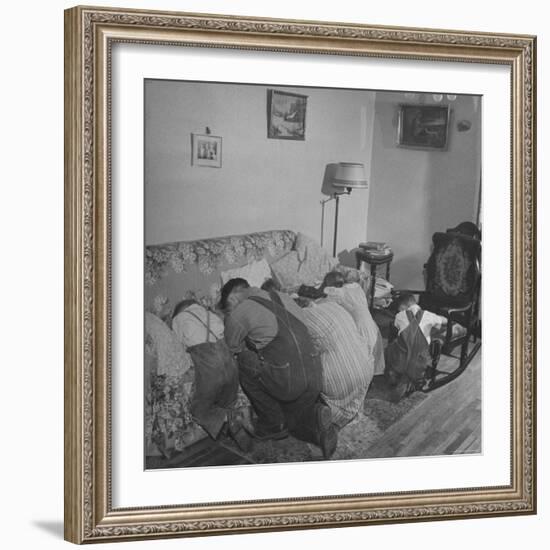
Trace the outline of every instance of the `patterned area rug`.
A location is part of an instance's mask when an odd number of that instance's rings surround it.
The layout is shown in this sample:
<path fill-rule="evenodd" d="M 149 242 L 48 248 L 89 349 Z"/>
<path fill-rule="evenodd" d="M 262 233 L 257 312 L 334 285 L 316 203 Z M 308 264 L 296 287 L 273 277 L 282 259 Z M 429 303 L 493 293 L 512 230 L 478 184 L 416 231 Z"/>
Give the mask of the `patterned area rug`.
<path fill-rule="evenodd" d="M 331 460 L 361 459 L 365 457 L 370 446 L 381 437 L 388 428 L 420 403 L 427 398 L 427 394 L 416 392 L 396 403 L 392 402 L 391 392 L 385 383 L 383 376 L 377 376 L 373 380 L 366 397 L 363 410 L 347 425 L 338 433 L 338 446 Z M 279 463 L 313 461 L 322 460 L 322 455 L 320 450 L 317 446 L 300 441 L 292 437 L 279 441 L 254 442 L 252 450 L 244 455 L 253 463 Z"/>
<path fill-rule="evenodd" d="M 147 469 L 214 466 L 251 464 L 290 463 L 323 460 L 321 451 L 317 446 L 303 442 L 291 436 L 283 440 L 277 441 L 254 442 L 251 450 L 245 453 L 230 439 L 221 439 L 217 441 L 205 439 L 194 444 L 182 453 L 177 453 L 169 459 L 158 457 L 147 457 L 146 465 Z M 397 403 L 391 402 L 391 394 L 382 376 L 377 376 L 373 380 L 366 397 L 363 410 L 347 425 L 338 433 L 338 446 L 331 460 L 365 459 L 368 450 L 384 433 L 389 427 L 426 398 L 427 394 L 415 393 Z"/>

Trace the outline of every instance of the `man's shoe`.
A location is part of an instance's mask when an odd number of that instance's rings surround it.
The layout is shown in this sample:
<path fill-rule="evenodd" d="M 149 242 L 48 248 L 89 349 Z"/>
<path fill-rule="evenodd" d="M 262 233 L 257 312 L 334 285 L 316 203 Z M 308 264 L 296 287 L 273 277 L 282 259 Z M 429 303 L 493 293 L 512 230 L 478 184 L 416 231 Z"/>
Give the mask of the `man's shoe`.
<path fill-rule="evenodd" d="M 268 427 L 258 423 L 255 425 L 253 430 L 249 431 L 250 435 L 254 438 L 261 441 L 272 440 L 278 440 L 285 439 L 289 434 L 288 430 L 284 424 Z"/>
<path fill-rule="evenodd" d="M 332 423 L 332 414 L 328 405 L 321 403 L 317 403 L 315 406 L 315 413 L 316 425 L 319 437 L 319 445 L 322 451 L 324 459 L 329 459 L 334 453 L 336 449 L 338 437 L 336 428 Z"/>
<path fill-rule="evenodd" d="M 252 446 L 252 442 L 249 434 L 245 428 L 245 424 L 240 419 L 237 415 L 230 415 L 226 427 L 227 434 L 238 446 L 243 452 L 249 452 Z"/>
<path fill-rule="evenodd" d="M 332 423 L 325 431 L 321 433 L 320 438 L 320 447 L 322 451 L 324 460 L 327 460 L 331 458 L 337 448 L 338 436 L 336 427 Z"/>

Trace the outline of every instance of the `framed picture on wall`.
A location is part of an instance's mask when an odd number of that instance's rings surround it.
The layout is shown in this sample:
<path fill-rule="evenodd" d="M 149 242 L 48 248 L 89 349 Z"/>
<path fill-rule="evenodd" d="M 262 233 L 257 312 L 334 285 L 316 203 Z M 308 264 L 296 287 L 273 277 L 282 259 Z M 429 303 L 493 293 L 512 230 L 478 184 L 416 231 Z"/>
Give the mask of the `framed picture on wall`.
<path fill-rule="evenodd" d="M 203 166 L 219 168 L 222 166 L 222 138 L 218 136 L 214 136 L 209 134 L 198 134 L 192 133 L 192 165 L 199 166 Z"/>
<path fill-rule="evenodd" d="M 294 93 L 285 92 L 277 90 L 268 90 L 267 95 L 268 125 L 268 138 L 274 139 L 305 140 L 306 118 L 307 96 Z"/>
<path fill-rule="evenodd" d="M 66 11 L 65 176 L 65 538 L 84 543 L 527 514 L 536 512 L 535 293 L 535 36 L 391 28 L 79 6 Z M 393 225 L 391 279 L 413 271 L 420 277 L 430 244 L 446 263 L 438 283 L 462 297 L 464 281 L 492 281 L 483 287 L 483 308 L 461 308 L 460 348 L 444 350 L 428 380 L 397 380 L 395 404 L 385 383 L 384 348 L 390 338 L 389 326 L 378 326 L 367 305 L 368 275 L 331 255 L 305 232 L 319 230 L 319 196 L 326 182 L 334 183 L 326 213 L 347 250 L 364 241 L 386 241 L 382 223 Z M 395 147 L 395 105 L 402 105 L 400 146 L 444 151 L 451 132 L 448 109 L 422 103 L 441 84 L 442 72 L 453 94 L 456 119 L 470 121 L 468 132 L 451 134 L 461 144 L 444 155 L 415 154 Z M 284 288 L 278 277 L 328 275 L 327 301 L 293 300 L 294 279 Z M 323 343 L 343 331 L 353 336 L 353 361 L 331 361 Z M 221 173 L 193 168 L 222 165 L 222 137 L 193 133 L 211 118 L 231 146 L 231 161 Z M 248 347 L 237 314 L 254 308 L 262 328 Z M 306 106 L 309 100 L 308 146 L 268 141 L 265 134 L 266 96 L 269 139 L 305 140 Z M 405 104 L 404 80 L 419 94 L 421 107 Z M 328 168 L 361 163 L 361 178 L 349 167 L 328 177 Z M 329 392 L 327 372 L 333 373 L 343 393 Z M 180 147 L 192 135 L 192 167 Z M 477 217 L 483 211 L 483 263 Z M 463 366 L 455 379 L 447 365 Z M 381 224 L 370 231 L 364 218 Z M 358 317 L 345 309 L 362 306 Z M 446 384 L 430 386 L 442 374 Z M 420 307 L 407 297 L 406 308 Z M 306 359 L 311 368 L 298 370 Z"/>
<path fill-rule="evenodd" d="M 398 144 L 404 147 L 439 150 L 443 151 L 447 149 L 448 145 L 449 127 L 451 111 L 449 105 L 407 105 L 403 104 L 398 107 Z"/>

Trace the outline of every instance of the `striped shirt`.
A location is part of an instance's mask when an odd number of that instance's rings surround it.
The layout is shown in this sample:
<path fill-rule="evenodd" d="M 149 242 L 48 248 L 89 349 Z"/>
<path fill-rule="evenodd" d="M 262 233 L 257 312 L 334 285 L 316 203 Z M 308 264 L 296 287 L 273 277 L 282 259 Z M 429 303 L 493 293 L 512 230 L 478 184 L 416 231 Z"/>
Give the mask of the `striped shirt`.
<path fill-rule="evenodd" d="M 373 355 L 361 339 L 353 318 L 342 306 L 333 302 L 323 302 L 304 309 L 305 323 L 312 337 L 315 346 L 321 357 L 323 373 L 322 394 L 324 399 L 331 409 L 333 422 L 338 426 L 342 427 L 352 420 L 361 409 L 374 372 L 374 362 Z"/>

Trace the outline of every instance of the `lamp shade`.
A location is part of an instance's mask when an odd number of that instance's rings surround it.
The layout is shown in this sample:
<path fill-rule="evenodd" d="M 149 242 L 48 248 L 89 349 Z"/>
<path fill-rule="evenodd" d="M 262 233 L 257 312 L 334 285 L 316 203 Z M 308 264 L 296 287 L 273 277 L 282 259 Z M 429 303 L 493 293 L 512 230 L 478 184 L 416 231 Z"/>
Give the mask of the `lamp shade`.
<path fill-rule="evenodd" d="M 332 182 L 333 187 L 354 188 L 367 188 L 367 183 L 364 165 L 360 163 L 344 162 L 340 162 L 337 166 Z"/>

